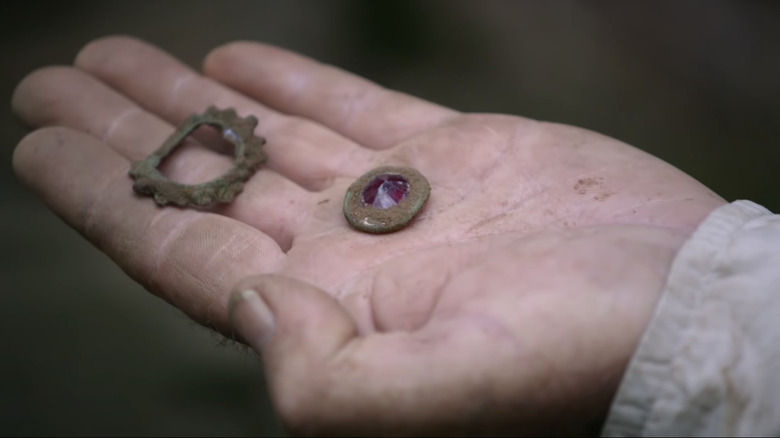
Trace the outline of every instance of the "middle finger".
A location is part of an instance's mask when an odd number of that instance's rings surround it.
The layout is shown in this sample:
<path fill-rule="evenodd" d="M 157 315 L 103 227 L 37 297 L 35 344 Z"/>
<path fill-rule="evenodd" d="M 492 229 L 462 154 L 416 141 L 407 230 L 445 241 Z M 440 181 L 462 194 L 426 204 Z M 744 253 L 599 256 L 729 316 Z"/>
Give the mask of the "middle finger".
<path fill-rule="evenodd" d="M 95 76 L 142 106 L 173 124 L 177 124 L 193 113 L 199 113 L 212 104 L 220 108 L 233 107 L 242 115 L 252 114 L 260 118 L 260 128 L 268 142 L 265 147 L 269 157 L 268 166 L 306 188 L 313 190 L 323 190 L 337 177 L 354 177 L 367 171 L 372 155 L 370 151 L 315 122 L 281 114 L 211 79 L 202 76 L 166 53 L 144 42 L 129 37 L 108 37 L 89 43 L 78 55 L 74 65 Z"/>

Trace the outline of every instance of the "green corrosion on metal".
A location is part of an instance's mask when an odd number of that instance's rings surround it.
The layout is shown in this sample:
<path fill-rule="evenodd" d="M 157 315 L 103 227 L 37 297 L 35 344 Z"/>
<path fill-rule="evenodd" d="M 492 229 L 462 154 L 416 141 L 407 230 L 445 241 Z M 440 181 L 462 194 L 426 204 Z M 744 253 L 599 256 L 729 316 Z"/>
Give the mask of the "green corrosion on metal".
<path fill-rule="evenodd" d="M 160 205 L 164 206 L 172 204 L 183 207 L 192 205 L 199 206 L 209 205 L 215 202 L 228 203 L 243 189 L 243 185 L 256 171 L 259 166 L 267 160 L 267 156 L 261 149 L 266 140 L 253 134 L 258 122 L 252 115 L 242 119 L 232 108 L 221 111 L 212 106 L 200 115 L 193 115 L 186 119 L 172 135 L 167 138 L 163 145 L 143 160 L 133 163 L 128 175 L 134 179 L 133 190 L 140 195 L 150 196 Z M 195 129 L 202 125 L 209 125 L 221 131 L 223 137 L 235 146 L 235 159 L 232 167 L 223 175 L 205 183 L 189 185 L 171 181 L 158 170 L 160 163 L 176 149 Z"/>
<path fill-rule="evenodd" d="M 350 225 L 358 230 L 370 233 L 378 234 L 394 232 L 406 227 L 421 210 L 428 199 L 431 191 L 430 185 L 426 178 L 415 169 L 404 167 L 385 166 L 374 169 L 358 178 L 349 188 L 345 195 L 343 207 L 344 215 Z M 399 176 L 408 182 L 408 193 L 394 205 L 383 208 L 367 203 L 364 198 L 364 191 L 374 179 L 382 176 Z"/>

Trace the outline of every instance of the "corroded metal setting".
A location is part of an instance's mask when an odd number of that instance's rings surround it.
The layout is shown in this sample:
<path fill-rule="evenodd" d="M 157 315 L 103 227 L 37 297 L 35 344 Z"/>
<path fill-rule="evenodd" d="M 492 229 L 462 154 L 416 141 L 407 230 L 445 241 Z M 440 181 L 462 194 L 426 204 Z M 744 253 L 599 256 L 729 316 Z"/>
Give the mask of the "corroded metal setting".
<path fill-rule="evenodd" d="M 387 166 L 374 169 L 360 177 L 350 186 L 345 195 L 343 207 L 344 214 L 350 225 L 357 229 L 365 232 L 378 234 L 393 232 L 404 228 L 420 211 L 428 199 L 430 192 L 430 185 L 426 178 L 416 170 L 408 167 L 398 167 Z M 377 185 L 383 182 L 388 182 L 397 186 L 387 189 L 388 200 L 383 202 L 375 201 Z M 368 193 L 369 189 L 374 192 Z"/>
<path fill-rule="evenodd" d="M 201 115 L 192 115 L 165 141 L 161 147 L 144 159 L 133 164 L 129 173 L 134 180 L 133 188 L 136 193 L 153 197 L 158 204 L 163 206 L 171 204 L 184 207 L 189 205 L 204 206 L 215 202 L 228 203 L 243 189 L 243 185 L 268 158 L 261 148 L 265 143 L 265 139 L 253 134 L 258 122 L 254 116 L 242 118 L 231 108 L 221 111 L 212 106 Z M 179 146 L 195 129 L 202 125 L 209 125 L 219 130 L 224 138 L 235 146 L 235 160 L 231 169 L 221 176 L 205 183 L 191 185 L 174 182 L 165 177 L 158 169 L 159 164 Z"/>

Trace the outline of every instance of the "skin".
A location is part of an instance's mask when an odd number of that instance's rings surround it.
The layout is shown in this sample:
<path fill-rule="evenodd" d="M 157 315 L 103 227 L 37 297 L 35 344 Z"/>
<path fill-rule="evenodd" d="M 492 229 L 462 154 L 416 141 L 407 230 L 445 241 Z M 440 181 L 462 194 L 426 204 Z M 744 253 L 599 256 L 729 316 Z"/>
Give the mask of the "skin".
<path fill-rule="evenodd" d="M 274 405 L 283 424 L 294 434 L 597 434 L 621 377 L 660 296 L 672 260 L 684 241 L 707 215 L 725 202 L 698 182 L 663 161 L 613 139 L 578 128 L 505 115 L 465 114 L 387 89 L 340 70 L 278 48 L 250 42 L 230 43 L 209 53 L 199 74 L 144 41 L 112 36 L 92 42 L 78 54 L 73 66 L 42 68 L 21 81 L 12 100 L 16 113 L 35 130 L 20 142 L 13 157 L 15 172 L 59 215 L 145 287 L 201 323 L 245 340 L 261 354 Z M 154 151 L 183 119 L 211 105 L 257 116 L 269 160 L 231 204 L 211 211 L 158 207 L 151 199 L 134 195 L 127 172 L 131 163 Z M 340 209 L 345 191 L 360 174 L 382 165 L 411 166 L 431 182 L 431 199 L 412 225 L 396 233 L 376 236 L 352 230 Z M 169 178 L 186 183 L 203 181 L 221 173 L 232 161 L 207 138 L 186 147 L 163 167 Z"/>

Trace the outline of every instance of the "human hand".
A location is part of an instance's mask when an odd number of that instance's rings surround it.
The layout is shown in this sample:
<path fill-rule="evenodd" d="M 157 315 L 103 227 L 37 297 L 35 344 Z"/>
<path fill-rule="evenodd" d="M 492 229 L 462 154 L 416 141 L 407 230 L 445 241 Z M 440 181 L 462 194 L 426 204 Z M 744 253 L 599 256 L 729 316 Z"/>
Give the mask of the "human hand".
<path fill-rule="evenodd" d="M 257 291 L 234 295 L 231 324 L 262 356 L 274 403 L 283 422 L 293 433 L 359 434 L 597 433 L 623 371 L 662 291 L 669 265 L 684 240 L 722 199 L 674 167 L 621 142 L 577 128 L 503 115 L 467 115 L 379 87 L 360 78 L 279 49 L 254 43 L 235 43 L 217 49 L 206 58 L 203 77 L 150 45 L 124 37 L 94 41 L 79 53 L 74 67 L 51 67 L 34 72 L 18 86 L 12 105 L 23 120 L 39 129 L 22 140 L 14 155 L 15 171 L 59 215 L 144 286 L 200 322 L 231 335 L 227 308 L 230 291 Z M 128 166 L 157 148 L 181 120 L 212 105 L 258 116 L 269 159 L 231 204 L 207 211 L 161 207 L 132 193 Z M 380 165 L 410 165 L 427 177 L 433 188 L 427 206 L 408 228 L 388 235 L 368 235 L 349 228 L 340 208 L 345 190 L 360 174 Z M 226 168 L 232 160 L 202 144 L 193 144 L 167 163 L 164 171 L 174 180 L 190 183 L 203 180 Z"/>

